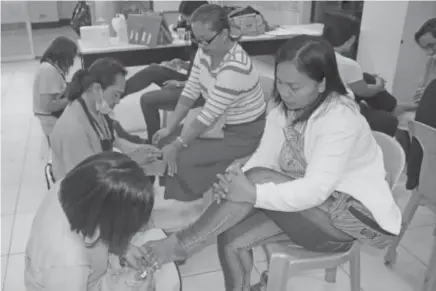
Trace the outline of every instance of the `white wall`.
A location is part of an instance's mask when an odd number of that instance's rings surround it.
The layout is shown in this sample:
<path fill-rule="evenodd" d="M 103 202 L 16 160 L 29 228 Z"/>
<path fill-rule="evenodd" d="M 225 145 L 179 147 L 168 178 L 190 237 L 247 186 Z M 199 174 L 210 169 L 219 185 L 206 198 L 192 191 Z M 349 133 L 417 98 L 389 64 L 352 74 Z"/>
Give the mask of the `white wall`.
<path fill-rule="evenodd" d="M 22 1 L 1 1 L 1 23 L 3 24 L 16 23 L 22 23 L 26 21 L 28 17 L 27 13 L 25 8 L 26 2 Z"/>
<path fill-rule="evenodd" d="M 399 54 L 399 50 L 404 26 L 409 5 L 409 1 L 365 1 L 362 18 L 361 27 L 361 32 L 359 40 L 359 46 L 357 60 L 365 72 L 377 73 L 383 77 L 387 82 L 386 86 L 388 91 L 392 92 L 393 85 Z"/>
<path fill-rule="evenodd" d="M 62 19 L 71 19 L 72 15 L 73 12 L 77 2 L 76 1 L 72 1 L 60 0 L 58 2 L 57 0 L 59 14 L 59 18 Z"/>

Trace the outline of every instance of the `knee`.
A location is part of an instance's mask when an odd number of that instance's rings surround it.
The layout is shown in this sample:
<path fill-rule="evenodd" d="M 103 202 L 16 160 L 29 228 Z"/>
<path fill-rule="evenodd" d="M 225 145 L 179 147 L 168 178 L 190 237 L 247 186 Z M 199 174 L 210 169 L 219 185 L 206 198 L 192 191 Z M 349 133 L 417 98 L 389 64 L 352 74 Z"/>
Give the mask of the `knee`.
<path fill-rule="evenodd" d="M 154 91 L 152 91 L 144 93 L 140 98 L 140 103 L 141 107 L 145 108 L 146 107 L 153 106 L 154 102 L 155 99 L 156 101 L 156 98 L 159 98 L 160 91 L 158 90 Z"/>
<path fill-rule="evenodd" d="M 291 180 L 291 178 L 281 173 L 268 168 L 259 167 L 255 167 L 245 172 L 245 174 L 253 183 L 257 184 L 261 184 L 270 182 L 279 183 L 283 183 Z"/>
<path fill-rule="evenodd" d="M 238 248 L 238 247 L 234 242 L 234 237 L 231 233 L 231 231 L 226 231 L 217 236 L 217 245 L 221 250 L 225 250 L 227 252 L 236 252 Z"/>

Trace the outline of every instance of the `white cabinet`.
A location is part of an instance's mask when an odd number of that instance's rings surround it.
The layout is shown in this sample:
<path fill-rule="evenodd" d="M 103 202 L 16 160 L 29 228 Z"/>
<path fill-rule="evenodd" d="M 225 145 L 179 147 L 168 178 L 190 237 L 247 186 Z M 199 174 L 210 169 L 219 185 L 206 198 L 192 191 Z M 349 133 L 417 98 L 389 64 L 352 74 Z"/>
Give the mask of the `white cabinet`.
<path fill-rule="evenodd" d="M 414 34 L 419 27 L 428 19 L 432 17 L 436 17 L 436 1 L 365 1 L 363 11 L 361 26 L 361 30 L 357 60 L 365 72 L 380 74 L 387 82 L 386 88 L 402 103 L 409 102 L 412 95 L 415 90 L 425 64 L 426 58 L 424 54 L 415 43 L 414 38 Z"/>
<path fill-rule="evenodd" d="M 28 5 L 29 9 L 30 19 L 32 23 L 39 23 L 58 22 L 59 20 L 58 4 L 57 1 L 28 1 Z"/>

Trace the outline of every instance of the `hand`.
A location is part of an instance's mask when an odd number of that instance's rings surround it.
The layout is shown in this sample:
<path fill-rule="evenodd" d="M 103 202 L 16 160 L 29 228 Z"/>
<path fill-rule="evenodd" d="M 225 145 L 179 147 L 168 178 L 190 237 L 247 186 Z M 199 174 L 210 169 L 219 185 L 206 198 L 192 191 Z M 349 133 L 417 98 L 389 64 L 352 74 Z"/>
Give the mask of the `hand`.
<path fill-rule="evenodd" d="M 180 81 L 172 80 L 168 80 L 164 82 L 163 81 L 164 88 L 178 88 L 182 87 Z"/>
<path fill-rule="evenodd" d="M 221 199 L 226 199 L 235 202 L 241 202 L 250 203 L 254 205 L 256 201 L 256 188 L 255 184 L 250 181 L 243 172 L 239 164 L 224 176 L 222 175 L 218 175 L 218 187 L 214 186 L 214 190 L 217 190 L 217 194 L 221 195 Z"/>
<path fill-rule="evenodd" d="M 155 145 L 159 143 L 161 139 L 168 137 L 171 133 L 171 130 L 168 128 L 162 128 L 155 133 L 152 138 L 152 143 Z"/>
<path fill-rule="evenodd" d="M 377 88 L 379 92 L 384 91 L 385 89 L 385 85 L 386 81 L 382 78 L 380 76 L 376 75 L 375 78 L 376 82 L 375 85 Z"/>
<path fill-rule="evenodd" d="M 220 204 L 222 200 L 226 199 L 229 187 L 229 184 L 231 181 L 230 173 L 223 174 L 225 175 L 219 174 L 217 175 L 218 181 L 212 185 L 212 192 L 213 200 L 217 202 L 217 204 Z"/>
<path fill-rule="evenodd" d="M 162 156 L 163 160 L 167 165 L 167 170 L 168 174 L 170 177 L 175 176 L 173 175 L 177 173 L 177 164 L 178 150 L 177 146 L 173 143 L 166 145 L 162 150 Z"/>
<path fill-rule="evenodd" d="M 141 166 L 151 163 L 155 161 L 160 157 L 162 156 L 162 154 L 161 150 L 154 146 L 150 145 L 142 145 L 129 154 L 130 158 L 135 161 Z"/>
<path fill-rule="evenodd" d="M 134 269 L 138 270 L 142 270 L 147 266 L 147 262 L 145 258 L 147 257 L 147 255 L 145 251 L 141 248 L 132 244 L 130 244 L 127 249 L 126 253 L 122 256 L 119 257 L 121 267 L 122 266 L 126 266 L 126 265 Z"/>

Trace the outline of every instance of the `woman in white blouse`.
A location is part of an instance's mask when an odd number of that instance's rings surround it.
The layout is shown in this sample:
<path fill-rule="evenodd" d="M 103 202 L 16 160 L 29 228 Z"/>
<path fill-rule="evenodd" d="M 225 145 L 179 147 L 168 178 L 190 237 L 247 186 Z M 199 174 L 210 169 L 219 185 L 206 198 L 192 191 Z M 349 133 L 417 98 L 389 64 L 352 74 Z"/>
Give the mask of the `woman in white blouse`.
<path fill-rule="evenodd" d="M 219 182 L 214 185 L 216 202 L 212 203 L 195 223 L 165 240 L 146 244 L 142 249 L 147 260 L 152 261 L 158 259 L 160 263 L 171 260 L 182 259 L 200 248 L 214 236 L 218 236 L 218 248 L 227 290 L 248 290 L 253 263 L 252 248 L 274 238 L 281 238 L 285 235 L 295 243 L 311 251 L 328 252 L 342 252 L 348 250 L 355 240 L 383 249 L 400 230 L 401 213 L 393 198 L 389 187 L 386 181 L 382 153 L 356 103 L 349 97 L 339 75 L 333 48 L 320 37 L 301 35 L 293 38 L 283 45 L 276 56 L 275 77 L 275 95 L 277 106 L 269 113 L 264 134 L 257 150 L 242 169 L 237 165 L 231 166 L 225 176 L 219 175 Z M 136 263 L 132 249 L 127 256 L 128 262 Z"/>

